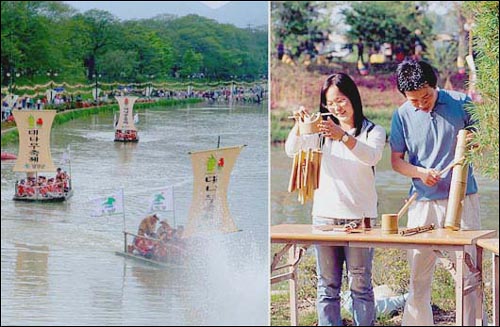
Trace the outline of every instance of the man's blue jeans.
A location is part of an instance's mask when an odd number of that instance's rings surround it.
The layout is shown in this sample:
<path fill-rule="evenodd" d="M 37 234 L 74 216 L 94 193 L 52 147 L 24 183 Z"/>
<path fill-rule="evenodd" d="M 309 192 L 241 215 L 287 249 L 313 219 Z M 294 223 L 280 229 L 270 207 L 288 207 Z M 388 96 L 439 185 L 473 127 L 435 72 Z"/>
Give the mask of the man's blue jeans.
<path fill-rule="evenodd" d="M 354 324 L 358 326 L 373 326 L 375 318 L 375 307 L 373 289 L 371 278 L 372 263 L 374 251 L 373 248 L 355 248 L 336 246 L 316 246 L 317 272 L 318 277 L 317 292 L 317 301 L 318 323 L 321 326 L 342 326 L 340 296 L 344 261 L 346 263 L 353 306 L 353 312 Z M 314 216 L 314 225 L 335 224 L 345 224 L 345 219 L 325 219 Z M 347 220 L 348 223 L 353 220 Z"/>

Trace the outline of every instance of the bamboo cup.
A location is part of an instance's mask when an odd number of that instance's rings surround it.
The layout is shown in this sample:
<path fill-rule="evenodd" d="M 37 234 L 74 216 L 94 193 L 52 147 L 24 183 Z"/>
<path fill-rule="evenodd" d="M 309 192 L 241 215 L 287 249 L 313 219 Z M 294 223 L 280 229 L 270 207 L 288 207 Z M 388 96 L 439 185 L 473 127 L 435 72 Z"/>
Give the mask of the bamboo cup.
<path fill-rule="evenodd" d="M 406 202 L 397 214 L 383 214 L 381 221 L 381 230 L 383 234 L 398 234 L 398 222 L 400 217 L 404 215 L 413 201 L 417 198 L 418 194 L 415 192 Z"/>

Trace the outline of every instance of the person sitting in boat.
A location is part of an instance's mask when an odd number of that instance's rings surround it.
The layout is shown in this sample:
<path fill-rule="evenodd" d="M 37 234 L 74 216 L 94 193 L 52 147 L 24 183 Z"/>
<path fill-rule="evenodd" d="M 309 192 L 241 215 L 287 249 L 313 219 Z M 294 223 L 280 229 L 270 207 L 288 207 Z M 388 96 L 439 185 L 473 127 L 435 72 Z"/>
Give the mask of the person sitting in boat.
<path fill-rule="evenodd" d="M 168 223 L 166 220 L 162 220 L 161 222 L 160 220 L 160 225 L 158 228 L 156 233 L 159 240 L 163 242 L 165 242 L 169 240 L 172 233 L 172 228 Z"/>
<path fill-rule="evenodd" d="M 64 187 L 64 182 L 60 177 L 56 177 L 55 183 L 54 186 L 55 191 L 53 192 L 59 193 L 63 193 Z"/>
<path fill-rule="evenodd" d="M 121 129 L 117 129 L 115 133 L 115 138 L 121 140 L 125 137 L 124 136 Z"/>
<path fill-rule="evenodd" d="M 38 178 L 38 182 L 37 187 L 38 185 L 39 192 L 42 196 L 47 197 L 48 188 L 47 185 L 47 180 L 45 176 L 39 176 Z"/>
<path fill-rule="evenodd" d="M 65 193 L 69 191 L 69 185 L 68 181 L 70 177 L 69 176 L 66 172 L 59 167 L 57 170 L 56 179 L 60 179 L 62 181 L 62 185 Z"/>
<path fill-rule="evenodd" d="M 157 230 L 157 236 L 159 241 L 155 243 L 154 250 L 153 258 L 158 261 L 166 261 L 167 257 L 167 241 L 171 240 L 173 228 L 170 226 L 166 220 L 162 220 Z"/>
<path fill-rule="evenodd" d="M 33 178 L 28 178 L 26 185 L 26 186 L 25 190 L 28 197 L 34 196 L 35 192 L 35 179 Z"/>
<path fill-rule="evenodd" d="M 159 220 L 158 215 L 154 214 L 144 218 L 140 223 L 138 233 L 137 232 L 138 237 L 136 237 L 134 241 L 135 248 L 135 252 L 147 258 L 151 258 L 153 257 L 155 241 L 154 241 L 149 238 L 156 238 L 156 225 Z"/>
<path fill-rule="evenodd" d="M 17 186 L 17 196 L 24 197 L 28 196 L 27 195 L 25 181 L 26 180 L 22 179 Z"/>
<path fill-rule="evenodd" d="M 47 184 L 47 191 L 49 195 L 53 195 L 56 191 L 55 178 L 49 178 Z"/>

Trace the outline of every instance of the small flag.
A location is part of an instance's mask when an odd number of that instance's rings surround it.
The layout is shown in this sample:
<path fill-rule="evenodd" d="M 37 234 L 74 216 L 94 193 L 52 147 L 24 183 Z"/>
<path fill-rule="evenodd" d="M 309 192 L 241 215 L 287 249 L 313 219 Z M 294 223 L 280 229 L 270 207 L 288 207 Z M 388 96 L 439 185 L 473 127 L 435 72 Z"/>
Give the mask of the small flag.
<path fill-rule="evenodd" d="M 124 210 L 123 196 L 123 192 L 124 191 L 120 190 L 108 196 L 101 197 L 91 200 L 93 206 L 93 211 L 91 215 L 93 217 L 101 217 L 107 215 L 123 214 Z"/>
<path fill-rule="evenodd" d="M 174 209 L 173 191 L 173 187 L 169 186 L 156 192 L 152 195 L 150 204 L 149 208 L 149 212 L 162 211 L 173 211 Z"/>

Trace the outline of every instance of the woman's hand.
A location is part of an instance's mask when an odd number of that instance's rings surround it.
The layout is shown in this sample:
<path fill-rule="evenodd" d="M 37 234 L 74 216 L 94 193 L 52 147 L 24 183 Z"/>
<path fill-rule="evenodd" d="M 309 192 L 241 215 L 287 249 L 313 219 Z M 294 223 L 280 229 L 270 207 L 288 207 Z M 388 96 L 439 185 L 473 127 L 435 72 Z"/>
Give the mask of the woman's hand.
<path fill-rule="evenodd" d="M 320 123 L 320 132 L 325 136 L 337 141 L 341 139 L 345 132 L 344 131 L 341 127 L 336 124 L 330 119 L 327 120 Z"/>

